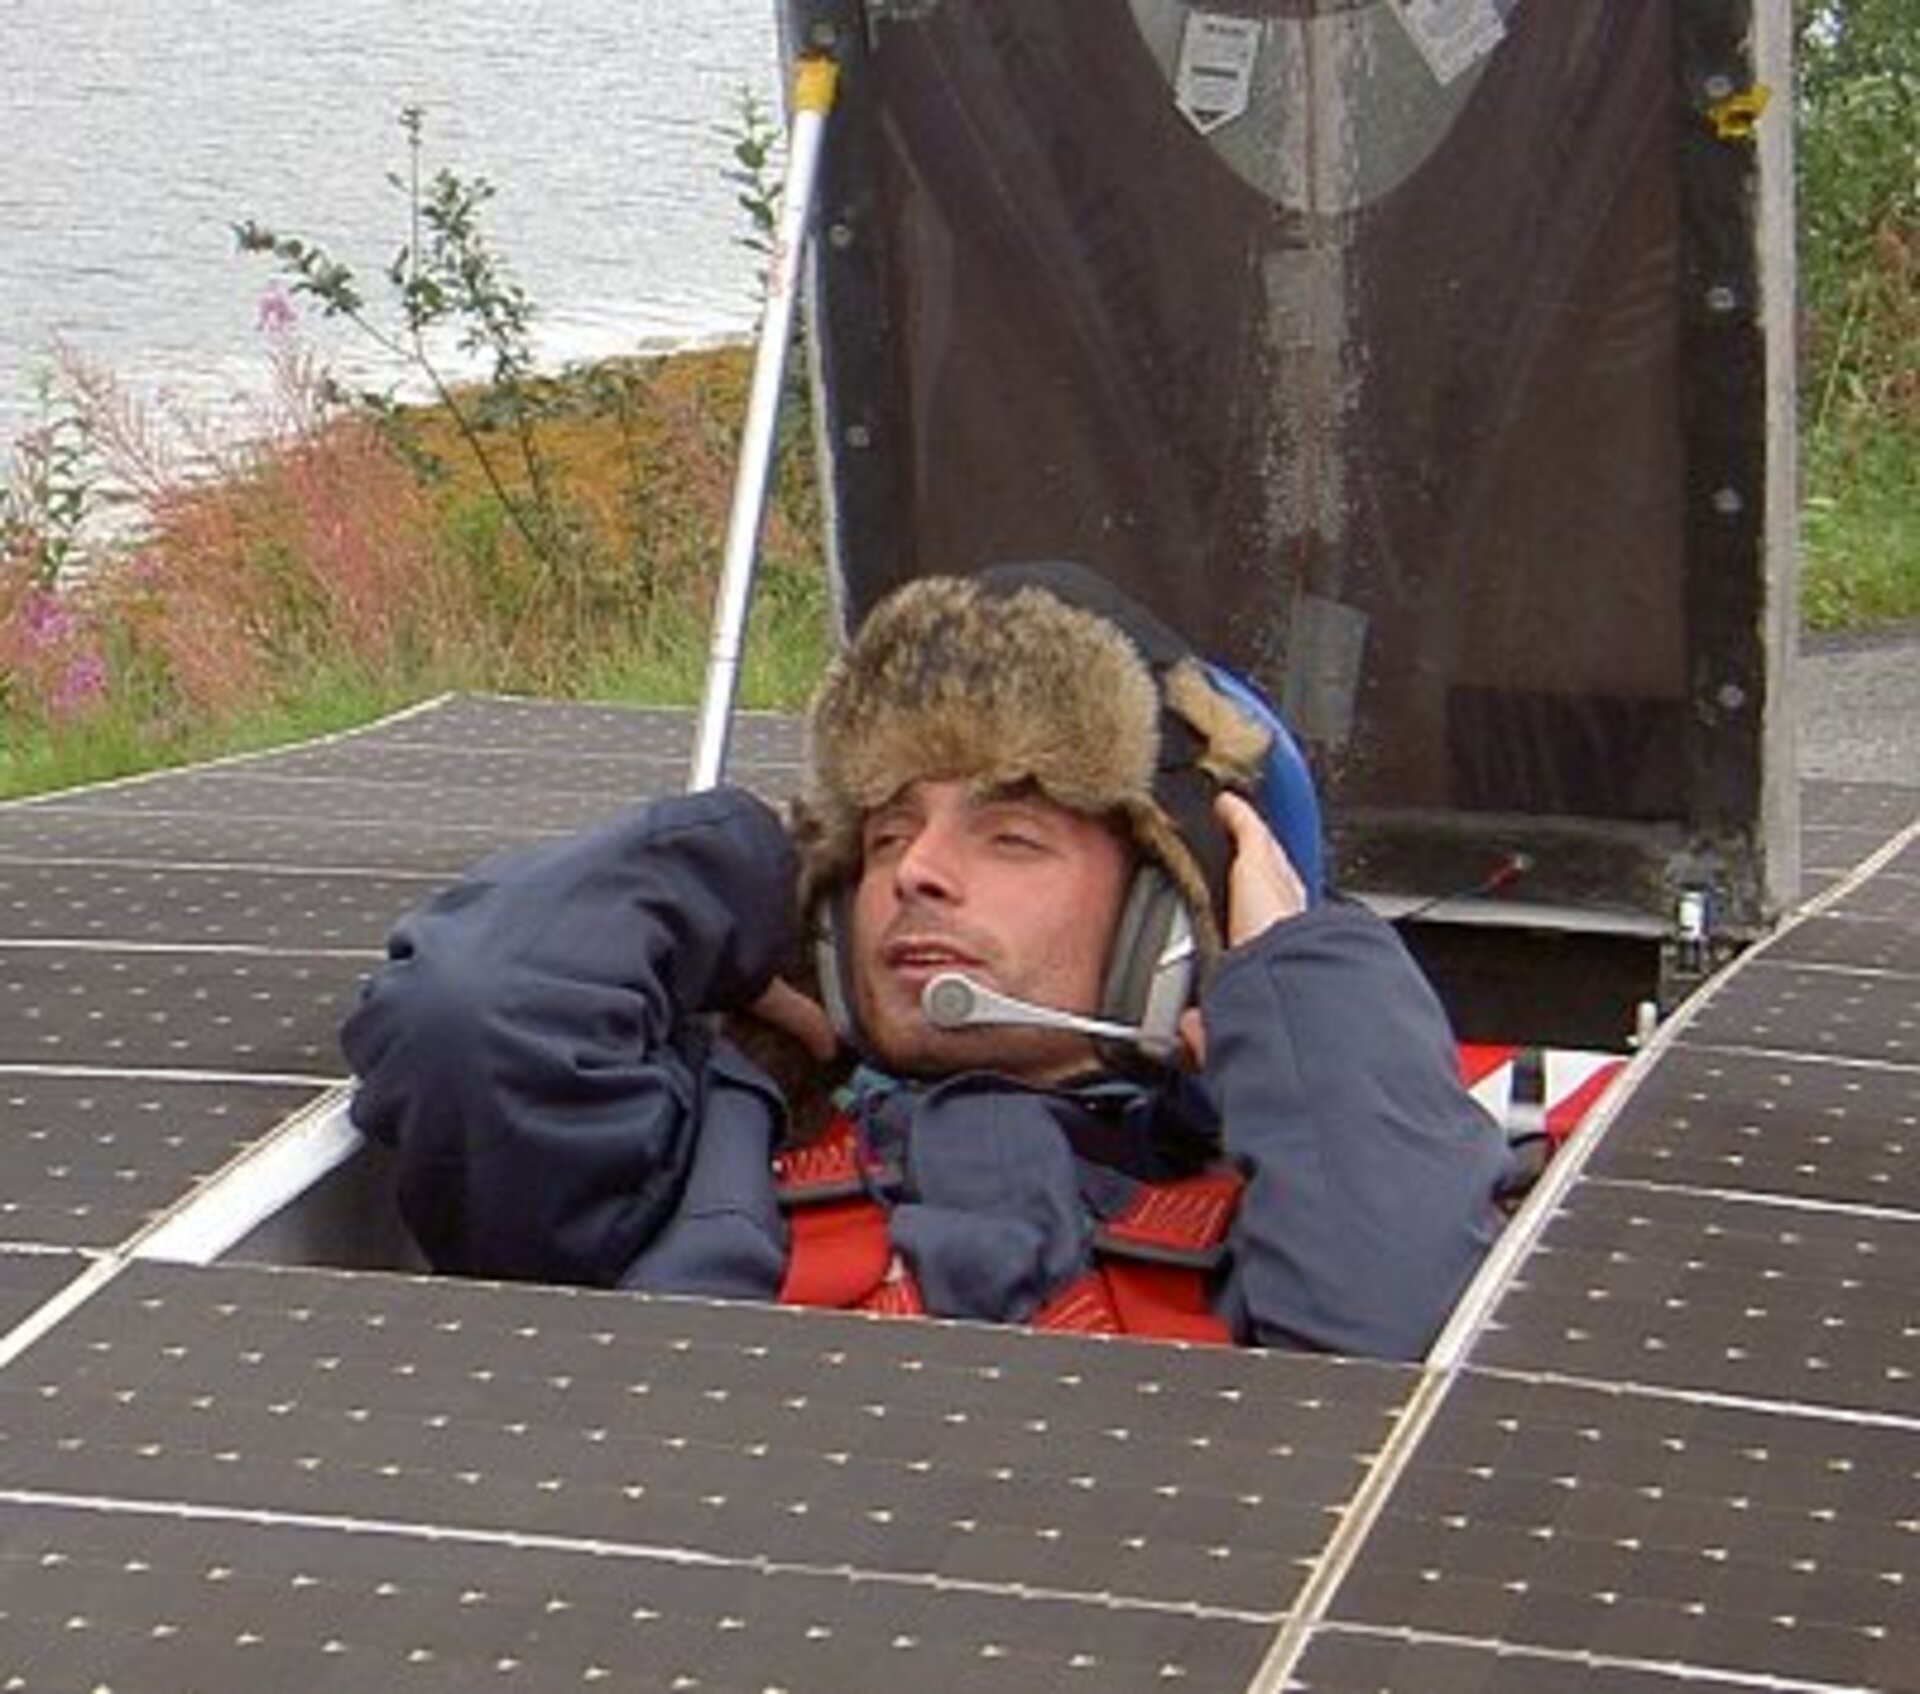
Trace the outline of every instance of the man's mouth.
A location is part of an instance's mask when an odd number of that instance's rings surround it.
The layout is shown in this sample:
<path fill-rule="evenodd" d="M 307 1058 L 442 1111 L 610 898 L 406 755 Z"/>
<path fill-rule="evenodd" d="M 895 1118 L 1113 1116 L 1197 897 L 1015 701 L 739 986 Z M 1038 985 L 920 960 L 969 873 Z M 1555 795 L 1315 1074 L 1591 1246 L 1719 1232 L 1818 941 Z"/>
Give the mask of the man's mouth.
<path fill-rule="evenodd" d="M 887 945 L 882 951 L 882 962 L 891 973 L 911 979 L 927 978 L 945 971 L 974 971 L 980 969 L 980 961 L 976 955 L 946 942 L 929 939 L 908 938 Z"/>

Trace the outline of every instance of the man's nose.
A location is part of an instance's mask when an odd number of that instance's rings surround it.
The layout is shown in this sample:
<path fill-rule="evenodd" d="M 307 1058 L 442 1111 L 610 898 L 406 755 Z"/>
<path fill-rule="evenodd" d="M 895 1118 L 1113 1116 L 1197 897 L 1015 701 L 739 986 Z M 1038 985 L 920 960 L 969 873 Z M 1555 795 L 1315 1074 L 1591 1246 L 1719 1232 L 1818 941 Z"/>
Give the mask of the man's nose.
<path fill-rule="evenodd" d="M 945 826 L 938 819 L 928 819 L 917 831 L 900 855 L 895 868 L 896 887 L 902 898 L 909 895 L 951 901 L 959 898 L 964 887 L 964 869 L 963 844 L 955 830 Z"/>

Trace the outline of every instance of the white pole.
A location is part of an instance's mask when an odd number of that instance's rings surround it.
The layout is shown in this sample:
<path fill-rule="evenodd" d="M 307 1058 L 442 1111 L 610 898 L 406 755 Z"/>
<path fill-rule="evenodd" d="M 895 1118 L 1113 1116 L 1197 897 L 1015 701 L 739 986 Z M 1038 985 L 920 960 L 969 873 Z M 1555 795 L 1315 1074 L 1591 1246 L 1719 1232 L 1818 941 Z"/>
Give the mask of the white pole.
<path fill-rule="evenodd" d="M 724 768 L 756 557 L 774 468 L 777 427 L 804 247 L 828 115 L 834 100 L 838 69 L 830 59 L 808 56 L 796 65 L 787 170 L 737 471 L 690 785 L 695 792 L 716 786 Z"/>

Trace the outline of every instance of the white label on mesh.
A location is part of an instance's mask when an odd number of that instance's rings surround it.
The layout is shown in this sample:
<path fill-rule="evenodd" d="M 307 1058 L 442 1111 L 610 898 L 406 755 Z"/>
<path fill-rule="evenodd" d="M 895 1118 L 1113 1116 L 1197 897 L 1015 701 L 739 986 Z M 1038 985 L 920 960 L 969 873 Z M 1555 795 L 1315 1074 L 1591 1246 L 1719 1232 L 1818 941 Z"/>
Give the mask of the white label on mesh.
<path fill-rule="evenodd" d="M 1209 134 L 1243 115 L 1248 108 L 1254 67 L 1259 55 L 1262 26 L 1259 20 L 1230 17 L 1197 10 L 1187 14 L 1175 79 L 1176 106 L 1201 134 Z"/>
<path fill-rule="evenodd" d="M 1439 82 L 1444 85 L 1475 66 L 1498 46 L 1505 34 L 1505 22 L 1494 0 L 1392 0 L 1393 7 Z"/>

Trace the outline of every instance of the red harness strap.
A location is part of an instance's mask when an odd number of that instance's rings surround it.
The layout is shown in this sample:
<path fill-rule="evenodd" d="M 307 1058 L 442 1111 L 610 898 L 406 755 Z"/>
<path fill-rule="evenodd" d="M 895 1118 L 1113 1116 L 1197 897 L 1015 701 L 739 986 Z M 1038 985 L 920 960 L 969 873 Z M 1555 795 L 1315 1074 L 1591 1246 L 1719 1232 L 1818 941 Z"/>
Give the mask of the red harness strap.
<path fill-rule="evenodd" d="M 773 1170 L 789 1229 L 789 1254 L 780 1297 L 781 1303 L 846 1309 L 919 1310 L 918 1294 L 893 1253 L 884 1210 L 870 1197 L 862 1177 L 857 1138 L 851 1121 L 840 1117 L 817 1142 L 777 1154 Z"/>
<path fill-rule="evenodd" d="M 1101 1225 L 1095 1236 L 1095 1265 L 1033 1317 L 1036 1328 L 1091 1334 L 1121 1334 L 1224 1344 L 1232 1343 L 1231 1328 L 1210 1309 L 1207 1276 L 1224 1258 L 1226 1237 L 1244 1185 L 1237 1175 L 1223 1171 L 1141 1188 L 1125 1212 Z M 918 1316 L 926 1309 L 912 1275 L 892 1249 L 885 1210 L 869 1193 L 862 1179 L 857 1138 L 851 1121 L 842 1118 L 817 1143 L 778 1155 L 774 1172 L 789 1225 L 789 1255 L 780 1297 L 783 1303 Z"/>
<path fill-rule="evenodd" d="M 1121 1334 L 1231 1345 L 1231 1328 L 1211 1309 L 1208 1275 L 1225 1258 L 1224 1244 L 1245 1183 L 1237 1174 L 1223 1170 L 1141 1188 L 1127 1209 L 1095 1232 L 1095 1264 L 1034 1317 L 1036 1328 L 1084 1333 Z"/>

